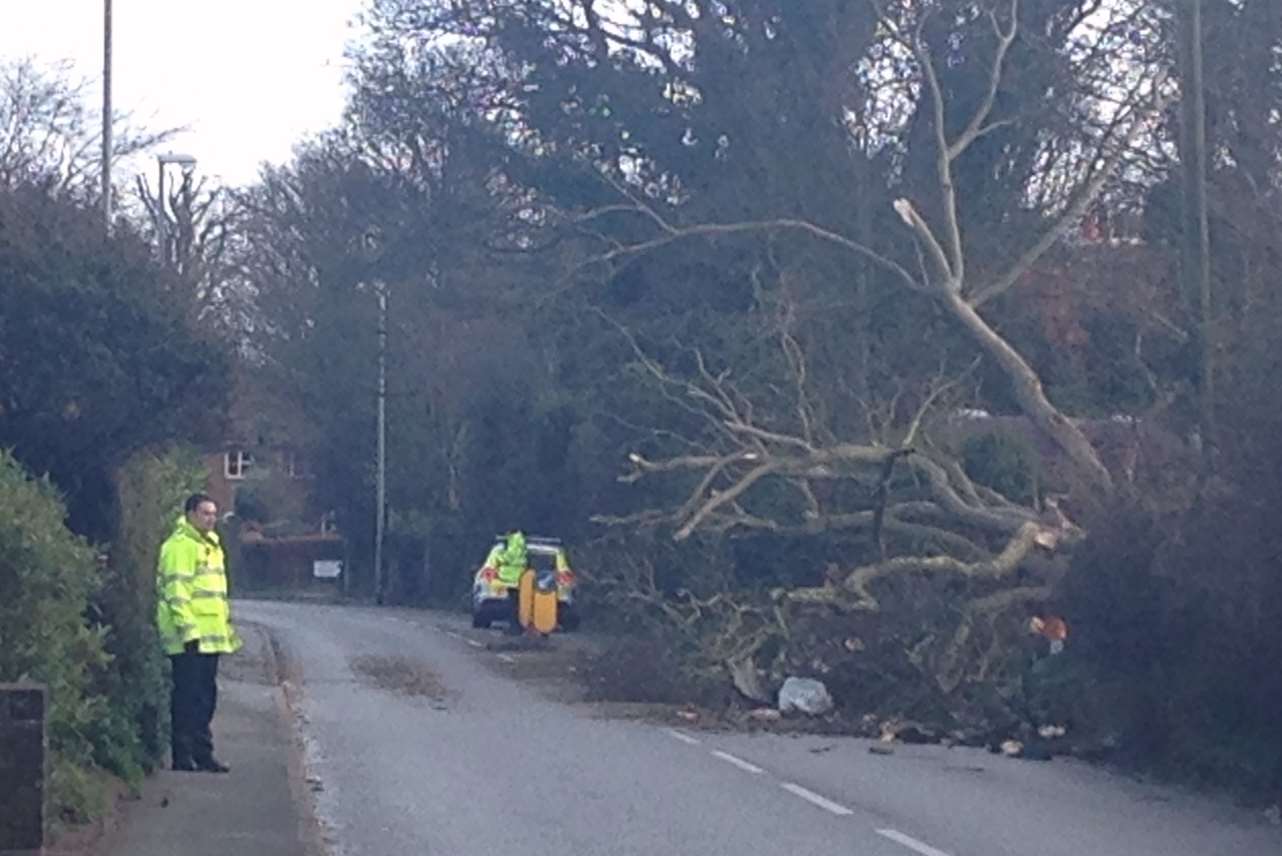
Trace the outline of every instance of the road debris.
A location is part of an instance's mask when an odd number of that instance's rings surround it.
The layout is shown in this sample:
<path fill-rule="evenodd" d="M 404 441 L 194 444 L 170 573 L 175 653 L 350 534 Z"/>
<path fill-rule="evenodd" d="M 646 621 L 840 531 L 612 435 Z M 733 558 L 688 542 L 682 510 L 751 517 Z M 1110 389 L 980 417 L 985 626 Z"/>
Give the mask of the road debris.
<path fill-rule="evenodd" d="M 824 682 L 808 678 L 788 677 L 779 691 L 778 710 L 785 714 L 795 711 L 813 716 L 821 716 L 833 710 L 834 702 Z"/>
<path fill-rule="evenodd" d="M 754 709 L 747 714 L 752 719 L 763 722 L 770 722 L 779 721 L 783 716 L 777 709 L 764 707 Z"/>

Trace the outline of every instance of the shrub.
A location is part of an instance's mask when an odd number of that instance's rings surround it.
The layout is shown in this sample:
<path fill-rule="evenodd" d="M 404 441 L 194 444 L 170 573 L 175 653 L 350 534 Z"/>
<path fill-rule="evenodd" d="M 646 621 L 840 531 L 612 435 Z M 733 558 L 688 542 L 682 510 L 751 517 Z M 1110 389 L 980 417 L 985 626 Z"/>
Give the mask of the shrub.
<path fill-rule="evenodd" d="M 98 600 L 102 615 L 112 628 L 106 644 L 116 663 L 102 686 L 111 703 L 110 731 L 118 736 L 100 746 L 99 763 L 130 780 L 160 763 L 168 741 L 168 664 L 157 639 L 154 624 L 155 594 L 155 564 L 160 544 L 170 532 L 187 496 L 204 488 L 206 474 L 197 453 L 187 449 L 174 449 L 163 452 L 144 452 L 133 457 L 117 474 L 118 518 L 107 578 Z"/>
<path fill-rule="evenodd" d="M 49 482 L 30 477 L 9 453 L 0 451 L 0 681 L 29 680 L 47 684 L 50 694 L 50 744 L 53 756 L 49 800 L 55 817 L 79 821 L 95 810 L 96 791 L 87 772 L 94 764 L 94 738 L 108 712 L 107 698 L 93 690 L 94 675 L 103 673 L 110 659 L 104 644 L 105 632 L 101 625 L 87 618 L 92 597 L 99 587 L 94 550 L 65 527 L 65 504 Z"/>
<path fill-rule="evenodd" d="M 1016 502 L 1031 503 L 1037 498 L 1038 484 L 1037 459 L 1027 440 L 1011 434 L 992 432 L 967 438 L 962 446 L 961 453 L 964 468 L 973 479 L 995 490 Z"/>
<path fill-rule="evenodd" d="M 1282 545 L 1271 522 L 1272 506 L 1259 502 L 1268 478 L 1228 495 L 1209 499 L 1190 512 L 1162 517 L 1133 502 L 1114 507 L 1090 525 L 1091 538 L 1077 556 L 1065 588 L 1066 610 L 1074 624 L 1073 645 L 1084 669 L 1076 719 L 1119 737 L 1126 758 L 1179 778 L 1260 793 L 1282 787 L 1282 740 L 1276 729 L 1276 712 L 1282 705 L 1282 678 L 1276 666 L 1282 656 L 1282 579 L 1276 572 L 1276 557 Z"/>
<path fill-rule="evenodd" d="M 8 453 L 0 452 L 0 681 L 30 680 L 48 685 L 50 693 L 50 743 L 52 754 L 49 789 L 52 816 L 71 823 L 91 818 L 102 810 L 104 770 L 134 783 L 161 758 L 167 738 L 167 664 L 156 640 L 153 621 L 155 555 L 188 493 L 200 488 L 205 478 L 197 457 L 187 452 L 137 455 L 120 473 L 118 534 L 110 564 L 100 568 L 90 544 L 67 528 L 64 502 L 47 479 L 33 479 Z"/>

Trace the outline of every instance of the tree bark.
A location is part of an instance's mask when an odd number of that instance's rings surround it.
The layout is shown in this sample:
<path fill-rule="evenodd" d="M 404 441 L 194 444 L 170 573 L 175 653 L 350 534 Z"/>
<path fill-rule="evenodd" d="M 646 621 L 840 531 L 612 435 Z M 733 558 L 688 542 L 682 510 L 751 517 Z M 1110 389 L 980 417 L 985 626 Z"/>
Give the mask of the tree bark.
<path fill-rule="evenodd" d="M 948 310 L 963 326 L 985 351 L 998 362 L 1011 382 L 1016 399 L 1025 415 L 1069 458 L 1096 489 L 1106 493 L 1112 493 L 1113 480 L 1091 443 L 1081 431 L 1048 400 L 1038 374 L 1016 350 L 982 318 L 968 302 L 956 292 L 941 292 L 940 299 Z"/>

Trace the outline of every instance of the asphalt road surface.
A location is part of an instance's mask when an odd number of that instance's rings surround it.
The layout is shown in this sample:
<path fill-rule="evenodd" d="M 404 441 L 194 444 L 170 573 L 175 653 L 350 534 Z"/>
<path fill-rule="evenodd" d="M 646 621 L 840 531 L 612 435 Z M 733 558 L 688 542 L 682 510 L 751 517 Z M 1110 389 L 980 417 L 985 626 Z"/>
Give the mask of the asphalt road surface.
<path fill-rule="evenodd" d="M 1071 761 L 1040 763 L 1000 758 L 975 750 L 899 746 L 892 756 L 871 755 L 867 741 L 832 737 L 718 733 L 605 718 L 586 705 L 562 703 L 520 677 L 539 670 L 545 652 L 506 650 L 499 632 L 473 630 L 457 617 L 440 613 L 260 602 L 237 602 L 236 617 L 269 627 L 291 665 L 306 767 L 329 848 L 337 856 L 544 854 L 579 856 L 680 854 L 684 856 L 1083 856 L 1275 856 L 1282 852 L 1282 829 L 1226 802 L 1139 783 Z"/>

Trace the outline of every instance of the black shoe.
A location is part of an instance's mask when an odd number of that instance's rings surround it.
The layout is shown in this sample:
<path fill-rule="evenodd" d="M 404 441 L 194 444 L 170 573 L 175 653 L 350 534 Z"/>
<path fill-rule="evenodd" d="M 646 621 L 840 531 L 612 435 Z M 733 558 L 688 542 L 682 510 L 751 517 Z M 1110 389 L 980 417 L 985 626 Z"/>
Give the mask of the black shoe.
<path fill-rule="evenodd" d="M 193 769 L 204 772 L 219 773 L 227 773 L 231 770 L 229 766 L 210 756 L 209 758 L 197 761 L 194 764 Z"/>
<path fill-rule="evenodd" d="M 172 771 L 187 772 L 194 772 L 199 769 L 195 762 L 189 758 L 180 758 L 174 760 L 171 766 Z"/>

